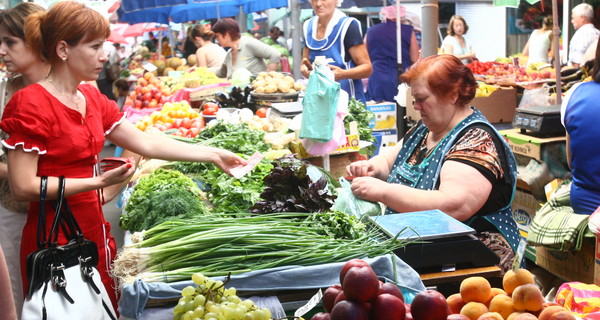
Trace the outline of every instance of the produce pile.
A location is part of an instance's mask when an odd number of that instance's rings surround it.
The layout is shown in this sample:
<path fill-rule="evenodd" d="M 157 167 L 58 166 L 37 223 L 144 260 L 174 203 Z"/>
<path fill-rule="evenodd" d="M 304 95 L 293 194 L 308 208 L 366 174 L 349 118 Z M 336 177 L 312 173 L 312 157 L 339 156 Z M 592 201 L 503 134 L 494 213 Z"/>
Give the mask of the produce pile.
<path fill-rule="evenodd" d="M 262 72 L 258 74 L 256 78 L 252 83 L 253 90 L 257 93 L 294 93 L 305 90 L 305 86 L 299 82 L 295 82 L 294 78 L 290 76 L 279 72 L 272 71 L 270 72 Z"/>
<path fill-rule="evenodd" d="M 308 266 L 341 261 L 361 257 L 373 257 L 388 254 L 394 250 L 403 247 L 405 243 L 394 238 L 381 241 L 375 240 L 384 238 L 378 229 L 371 228 L 367 229 L 356 217 L 328 212 L 320 213 L 278 213 L 255 216 L 248 214 L 214 214 L 195 218 L 166 221 L 155 227 L 133 236 L 135 243 L 124 247 L 115 260 L 113 268 L 114 275 L 124 283 L 131 283 L 135 278 L 150 282 L 159 281 L 170 282 L 188 279 L 193 273 L 201 273 L 207 276 L 221 276 L 290 265 Z M 327 218 L 313 218 L 314 215 L 336 215 L 335 219 Z M 345 233 L 334 238 L 328 234 L 340 234 Z M 329 227 L 331 231 L 322 231 Z"/>
<path fill-rule="evenodd" d="M 425 320 L 575 320 L 574 315 L 564 307 L 555 302 L 546 302 L 540 290 L 535 284 L 533 275 L 527 269 L 510 270 L 504 275 L 502 283 L 503 289 L 491 287 L 490 283 L 483 277 L 470 277 L 463 280 L 460 285 L 460 292 L 446 297 L 434 290 L 428 290 L 417 293 L 411 304 L 405 304 L 401 291 L 393 284 L 380 282 L 370 266 L 362 260 L 354 259 L 344 264 L 340 272 L 340 285 L 331 286 L 324 292 L 322 301 L 325 312 L 315 314 L 310 320 L 402 320 L 406 319 Z"/>
<path fill-rule="evenodd" d="M 182 295 L 174 309 L 174 313 L 173 320 L 192 320 L 196 319 L 203 320 L 233 320 L 238 319 L 267 320 L 271 320 L 271 313 L 269 309 L 265 308 L 258 308 L 251 299 L 241 300 L 237 295 L 236 289 L 232 287 L 226 289 L 224 281 L 215 281 L 199 273 L 194 273 L 191 278 L 196 287 L 190 286 L 184 288 L 181 293 Z"/>

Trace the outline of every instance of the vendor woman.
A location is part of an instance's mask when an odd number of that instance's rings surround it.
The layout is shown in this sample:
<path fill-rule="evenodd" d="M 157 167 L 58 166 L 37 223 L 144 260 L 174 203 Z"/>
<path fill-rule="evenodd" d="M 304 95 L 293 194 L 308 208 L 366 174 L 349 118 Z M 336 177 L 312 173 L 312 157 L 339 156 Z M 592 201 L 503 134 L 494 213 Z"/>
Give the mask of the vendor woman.
<path fill-rule="evenodd" d="M 403 140 L 395 146 L 366 161 L 354 162 L 347 167 L 348 174 L 356 177 L 351 184 L 352 191 L 359 198 L 375 202 L 381 202 L 387 206 L 386 214 L 438 209 L 474 228 L 481 240 L 501 257 L 500 265 L 505 271 L 510 269 L 519 238 L 516 224 L 511 216 L 511 203 L 515 192 L 516 180 L 516 163 L 513 153 L 503 138 L 488 121 L 479 110 L 469 105 L 474 96 L 477 85 L 471 72 L 459 59 L 451 55 L 439 55 L 421 59 L 401 76 L 401 81 L 408 83 L 414 99 L 414 107 L 420 114 L 422 120 L 406 134 Z"/>
<path fill-rule="evenodd" d="M 356 19 L 348 17 L 336 8 L 339 0 L 311 0 L 311 4 L 316 15 L 305 22 L 303 27 L 306 46 L 303 51 L 303 63 L 300 68 L 303 75 L 308 78 L 312 62 L 318 56 L 325 56 L 334 60 L 329 65 L 333 72 L 336 80 L 340 83 L 343 90 L 347 91 L 349 96 L 366 103 L 362 82 L 362 78 L 368 78 L 372 72 L 371 62 L 366 48 L 364 44 L 360 24 Z"/>

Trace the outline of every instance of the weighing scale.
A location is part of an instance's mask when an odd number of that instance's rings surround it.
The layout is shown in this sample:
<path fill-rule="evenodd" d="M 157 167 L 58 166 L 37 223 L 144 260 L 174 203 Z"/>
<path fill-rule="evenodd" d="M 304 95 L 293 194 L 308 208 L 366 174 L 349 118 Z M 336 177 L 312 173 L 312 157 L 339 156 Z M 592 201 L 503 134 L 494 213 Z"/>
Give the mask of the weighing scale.
<path fill-rule="evenodd" d="M 398 235 L 398 239 L 413 242 L 402 248 L 397 249 L 394 253 L 414 269 L 421 273 L 438 272 L 444 267 L 451 266 L 457 269 L 492 266 L 499 263 L 500 258 L 477 238 L 473 235 L 475 230 L 439 210 L 429 210 L 416 212 L 393 214 L 369 217 L 372 223 L 379 228 L 387 235 L 391 237 Z"/>
<path fill-rule="evenodd" d="M 555 136 L 564 135 L 565 131 L 560 120 L 560 105 L 549 105 L 547 106 L 540 106 L 524 108 L 517 108 L 512 124 L 515 127 L 521 129 L 521 133 L 524 134 L 529 131 L 528 135 L 537 136 Z"/>

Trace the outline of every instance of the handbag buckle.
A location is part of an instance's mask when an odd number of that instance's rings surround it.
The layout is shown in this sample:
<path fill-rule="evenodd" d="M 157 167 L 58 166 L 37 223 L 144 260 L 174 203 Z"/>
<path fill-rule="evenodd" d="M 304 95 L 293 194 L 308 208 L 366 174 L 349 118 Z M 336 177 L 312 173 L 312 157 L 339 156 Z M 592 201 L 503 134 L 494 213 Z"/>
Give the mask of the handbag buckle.
<path fill-rule="evenodd" d="M 64 274 L 65 267 L 63 263 L 59 263 L 61 264 L 55 266 L 53 263 L 51 266 L 51 279 L 52 289 L 57 292 L 61 294 L 66 300 L 72 304 L 75 302 L 71 297 L 66 290 L 67 282 L 66 278 Z"/>
<path fill-rule="evenodd" d="M 84 258 L 80 256 L 81 257 L 78 257 L 80 265 L 80 268 L 83 280 L 89 284 L 92 288 L 96 294 L 100 294 L 100 290 L 94 282 L 93 278 L 94 272 L 94 266 L 90 263 L 92 262 L 92 258 L 88 256 Z"/>

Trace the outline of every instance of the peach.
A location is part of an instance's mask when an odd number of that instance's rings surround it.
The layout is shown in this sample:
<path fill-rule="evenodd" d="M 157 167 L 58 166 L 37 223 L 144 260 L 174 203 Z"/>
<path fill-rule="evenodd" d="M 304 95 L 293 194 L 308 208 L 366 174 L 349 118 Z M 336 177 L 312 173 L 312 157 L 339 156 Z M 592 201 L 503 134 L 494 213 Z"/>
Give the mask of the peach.
<path fill-rule="evenodd" d="M 515 312 L 513 304 L 512 298 L 507 295 L 496 295 L 491 301 L 489 307 L 489 312 L 496 312 L 500 314 L 504 319 L 508 318 L 511 313 Z"/>
<path fill-rule="evenodd" d="M 494 297 L 498 295 L 507 295 L 507 294 L 503 289 L 497 288 L 492 287 L 491 290 L 491 295 L 490 299 L 485 303 L 489 308 L 489 305 Z"/>
<path fill-rule="evenodd" d="M 511 295 L 515 289 L 517 287 L 524 284 L 534 284 L 534 278 L 530 271 L 526 269 L 518 269 L 516 272 L 512 270 L 507 271 L 503 277 L 503 282 L 502 280 L 503 287 L 505 291 L 508 295 Z"/>
<path fill-rule="evenodd" d="M 504 319 L 499 313 L 495 312 L 486 312 L 477 319 L 480 320 L 504 320 Z"/>
<path fill-rule="evenodd" d="M 536 285 L 532 284 L 525 284 L 517 287 L 514 291 L 512 296 L 513 304 L 515 310 L 520 311 L 534 311 L 533 312 L 541 310 L 545 301 L 545 300 L 540 290 Z"/>
<path fill-rule="evenodd" d="M 482 315 L 489 311 L 487 307 L 482 303 L 478 302 L 468 302 L 461 310 L 460 314 L 464 315 L 468 317 L 472 320 L 476 320 Z"/>
<path fill-rule="evenodd" d="M 558 306 L 551 305 L 553 306 L 548 306 L 543 309 L 540 314 L 538 318 L 541 320 L 549 320 L 553 314 L 563 311 L 565 311 L 567 310 L 563 307 L 558 305 Z"/>
<path fill-rule="evenodd" d="M 574 320 L 576 319 L 574 315 L 570 312 L 566 310 L 564 311 L 560 311 L 551 315 L 549 319 L 550 320 Z"/>
<path fill-rule="evenodd" d="M 461 308 L 467 303 L 464 302 L 460 293 L 456 293 L 451 295 L 446 299 L 447 301 L 448 306 L 450 309 L 451 313 L 456 314 L 460 313 Z"/>
<path fill-rule="evenodd" d="M 462 281 L 460 287 L 460 293 L 464 302 L 475 302 L 486 303 L 490 298 L 492 294 L 491 291 L 491 286 L 488 280 L 482 277 L 476 277 L 468 277 Z"/>
<path fill-rule="evenodd" d="M 514 320 L 538 320 L 538 318 L 534 315 L 530 313 L 526 312 L 523 312 L 521 313 L 515 317 L 514 316 Z M 509 318 L 510 320 L 510 317 Z"/>

